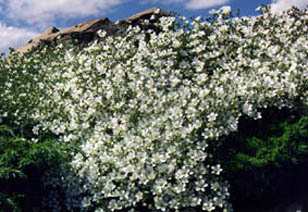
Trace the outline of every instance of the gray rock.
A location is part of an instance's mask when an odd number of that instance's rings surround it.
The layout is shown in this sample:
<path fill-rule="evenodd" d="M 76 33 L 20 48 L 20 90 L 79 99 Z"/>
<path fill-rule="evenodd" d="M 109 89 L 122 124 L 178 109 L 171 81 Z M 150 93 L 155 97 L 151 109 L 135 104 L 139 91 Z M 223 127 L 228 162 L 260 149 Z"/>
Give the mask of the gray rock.
<path fill-rule="evenodd" d="M 63 30 L 60 30 L 54 27 L 50 27 L 38 36 L 30 40 L 26 45 L 22 46 L 15 51 L 19 52 L 21 55 L 33 48 L 41 48 L 52 45 L 57 45 L 68 41 L 72 41 L 76 44 L 83 46 L 92 41 L 99 38 L 97 35 L 97 31 L 102 30 L 106 31 L 106 36 L 116 36 L 120 35 L 124 33 L 126 28 L 130 25 L 134 26 L 139 25 L 142 27 L 141 24 L 142 20 L 148 19 L 149 21 L 154 22 L 150 19 L 153 14 L 160 16 L 168 16 L 168 13 L 156 7 L 152 8 L 136 14 L 130 17 L 120 21 L 116 25 L 107 18 L 96 19 L 85 22 Z M 159 30 L 152 26 L 155 31 Z M 158 13 L 155 12 L 159 9 Z"/>

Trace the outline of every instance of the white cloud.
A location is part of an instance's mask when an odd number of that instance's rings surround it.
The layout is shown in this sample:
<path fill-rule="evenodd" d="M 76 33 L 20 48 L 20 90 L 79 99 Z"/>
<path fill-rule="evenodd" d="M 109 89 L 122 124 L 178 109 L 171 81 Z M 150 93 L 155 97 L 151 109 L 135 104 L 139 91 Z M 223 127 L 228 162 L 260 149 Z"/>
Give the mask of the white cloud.
<path fill-rule="evenodd" d="M 300 9 L 305 9 L 307 7 L 308 3 L 308 1 L 306 0 L 273 0 L 271 5 L 272 7 L 272 11 L 275 12 L 280 12 L 288 9 L 294 6 L 298 7 Z"/>
<path fill-rule="evenodd" d="M 1 54 L 3 52 L 8 53 L 8 49 L 9 47 L 16 48 L 27 43 L 30 39 L 38 35 L 38 33 L 27 29 L 19 28 L 8 26 L 3 23 L 0 22 L 0 32 L 1 30 L 0 37 L 0 52 Z"/>
<path fill-rule="evenodd" d="M 231 0 L 145 0 L 142 2 L 160 3 L 165 5 L 172 4 L 180 4 L 178 3 L 184 4 L 185 9 L 194 10 L 202 9 L 206 9 L 217 6 L 225 4 L 229 2 Z"/>
<path fill-rule="evenodd" d="M 84 17 L 92 15 L 102 15 L 107 12 L 113 7 L 122 3 L 126 2 L 131 0 L 11 0 L 6 3 L 7 13 L 9 18 L 17 22 L 23 21 L 29 24 L 36 25 L 52 25 L 58 17 L 62 20 L 68 20 L 68 19 Z"/>
<path fill-rule="evenodd" d="M 165 5 L 177 3 L 182 3 L 186 1 L 184 0 L 144 0 L 143 3 L 150 3 L 148 2 L 152 3 L 156 3 L 158 2 Z"/>
<path fill-rule="evenodd" d="M 221 5 L 225 4 L 229 2 L 229 0 L 191 0 L 185 4 L 185 7 L 188 9 L 194 10 L 201 9 L 205 9 Z"/>

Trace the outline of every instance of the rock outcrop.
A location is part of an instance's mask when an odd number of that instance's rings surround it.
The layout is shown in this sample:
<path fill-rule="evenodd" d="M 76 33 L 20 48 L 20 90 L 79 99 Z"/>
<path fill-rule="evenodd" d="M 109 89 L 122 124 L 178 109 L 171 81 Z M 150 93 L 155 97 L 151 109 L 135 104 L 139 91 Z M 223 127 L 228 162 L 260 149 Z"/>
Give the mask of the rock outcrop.
<path fill-rule="evenodd" d="M 84 45 L 98 38 L 97 31 L 102 30 L 106 31 L 106 36 L 115 36 L 120 35 L 124 32 L 126 27 L 130 25 L 135 26 L 140 25 L 142 20 L 148 19 L 150 21 L 151 16 L 154 14 L 161 16 L 168 16 L 168 13 L 156 7 L 155 7 L 134 15 L 130 17 L 123 20 L 118 21 L 117 24 L 114 23 L 107 18 L 96 19 L 92 20 L 79 24 L 67 29 L 60 30 L 55 27 L 51 27 L 46 30 L 38 36 L 32 39 L 25 45 L 20 47 L 16 51 L 22 54 L 34 48 L 42 48 L 46 46 L 52 45 L 56 45 L 70 40 L 79 45 Z M 157 31 L 154 26 L 153 27 L 154 30 Z M 160 12 L 156 13 L 157 9 Z"/>

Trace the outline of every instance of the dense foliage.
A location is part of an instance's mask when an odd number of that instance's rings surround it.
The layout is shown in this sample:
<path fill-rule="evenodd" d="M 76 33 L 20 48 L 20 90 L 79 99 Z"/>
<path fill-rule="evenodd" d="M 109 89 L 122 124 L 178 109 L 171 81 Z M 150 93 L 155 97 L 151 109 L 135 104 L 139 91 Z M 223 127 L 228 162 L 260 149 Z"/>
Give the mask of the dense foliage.
<path fill-rule="evenodd" d="M 307 112 L 299 110 L 269 108 L 262 111 L 263 118 L 259 120 L 254 120 L 246 116 L 242 117 L 239 121 L 239 127 L 238 131 L 220 139 L 221 144 L 216 146 L 216 151 L 215 158 L 223 164 L 224 176 L 231 183 L 231 197 L 234 208 L 242 208 L 254 205 L 261 211 L 265 209 L 271 209 L 280 202 L 289 201 L 294 198 L 304 194 L 302 192 L 307 189 L 305 185 L 307 174 L 306 170 L 308 163 L 308 148 L 307 144 L 308 132 L 308 119 Z"/>
<path fill-rule="evenodd" d="M 174 17 L 163 17 L 157 20 L 157 27 L 162 31 L 143 30 L 139 27 L 129 27 L 123 37 L 105 37 L 105 32 L 100 32 L 103 41 L 96 41 L 82 50 L 60 46 L 38 52 L 34 51 L 21 57 L 13 53 L 8 60 L 3 60 L 0 64 L 0 96 L 1 100 L 0 113 L 3 117 L 13 117 L 15 124 L 23 128 L 27 119 L 36 124 L 32 129 L 35 136 L 50 132 L 59 137 L 60 142 L 78 145 L 82 151 L 74 154 L 70 164 L 66 170 L 59 169 L 59 177 L 52 177 L 44 182 L 63 186 L 65 204 L 61 206 L 66 210 L 77 208 L 87 211 L 118 211 L 122 210 L 173 211 L 181 211 L 186 208 L 197 208 L 204 211 L 231 211 L 229 185 L 221 175 L 224 161 L 216 157 L 225 137 L 237 131 L 242 117 L 248 117 L 255 120 L 262 119 L 263 110 L 269 107 L 290 110 L 300 108 L 306 109 L 308 105 L 307 38 L 308 14 L 307 10 L 300 11 L 295 8 L 280 14 L 271 14 L 268 8 L 263 8 L 261 16 L 253 17 L 232 18 L 230 7 L 224 7 L 217 11 L 212 11 L 212 18 L 204 22 L 199 16 L 190 23 L 182 16 L 179 24 Z M 244 165 L 262 166 L 275 161 L 285 155 L 284 148 L 277 154 L 280 144 L 295 145 L 287 138 L 266 138 L 271 143 L 267 149 L 259 149 L 265 138 L 247 136 L 238 142 L 256 154 L 250 155 L 246 152 L 236 154 L 236 163 Z M 301 141 L 299 149 L 306 151 L 305 144 Z"/>
<path fill-rule="evenodd" d="M 51 188 L 54 190 L 57 189 L 57 185 L 49 186 L 44 182 L 49 172 L 56 174 L 61 169 L 69 162 L 71 158 L 70 155 L 75 151 L 74 148 L 67 144 L 64 145 L 59 143 L 56 139 L 49 136 L 49 138 L 41 138 L 36 142 L 27 139 L 28 135 L 23 135 L 18 128 L 11 126 L 6 121 L 6 124 L 0 125 L 0 143 L 1 147 L 0 152 L 0 211 L 32 211 L 36 208 L 39 209 L 42 205 L 44 198 Z M 64 192 L 59 187 L 58 193 Z"/>

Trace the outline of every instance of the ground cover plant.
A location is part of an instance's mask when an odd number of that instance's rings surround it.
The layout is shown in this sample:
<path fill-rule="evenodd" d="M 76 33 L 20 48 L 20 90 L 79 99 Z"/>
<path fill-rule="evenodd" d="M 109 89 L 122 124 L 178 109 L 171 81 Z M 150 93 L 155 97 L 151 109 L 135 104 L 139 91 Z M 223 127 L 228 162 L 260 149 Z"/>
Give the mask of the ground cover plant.
<path fill-rule="evenodd" d="M 229 7 L 223 7 L 217 11 L 211 11 L 212 17 L 206 20 L 199 17 L 190 22 L 183 17 L 157 17 L 157 27 L 162 31 L 143 30 L 139 27 L 129 27 L 123 37 L 107 37 L 103 31 L 99 33 L 103 41 L 95 41 L 85 49 L 67 48 L 63 45 L 27 53 L 21 57 L 14 53 L 8 59 L 3 59 L 0 64 L 0 97 L 1 101 L 0 112 L 2 118 L 10 117 L 20 129 L 33 122 L 33 141 L 49 132 L 56 136 L 59 142 L 73 144 L 81 150 L 74 153 L 69 166 L 59 170 L 59 174 L 46 179 L 45 183 L 62 186 L 63 195 L 50 200 L 50 208 L 57 200 L 65 203 L 55 205 L 65 211 L 75 210 L 90 211 L 182 211 L 189 208 L 205 211 L 231 211 L 229 184 L 223 176 L 224 159 L 217 157 L 225 141 L 225 137 L 237 132 L 241 118 L 246 117 L 259 121 L 267 108 L 302 111 L 307 111 L 308 102 L 307 41 L 308 11 L 294 8 L 281 14 L 271 14 L 269 8 L 259 8 L 262 15 L 255 17 L 233 17 Z M 244 151 L 241 157 L 235 156 L 235 162 L 242 164 L 265 165 L 274 157 L 257 158 Z M 251 139 L 247 137 L 239 142 L 249 150 L 257 151 Z M 274 150 L 279 147 L 279 141 L 269 139 Z M 305 140 L 298 139 L 302 149 Z M 267 156 L 274 152 L 269 149 Z"/>

